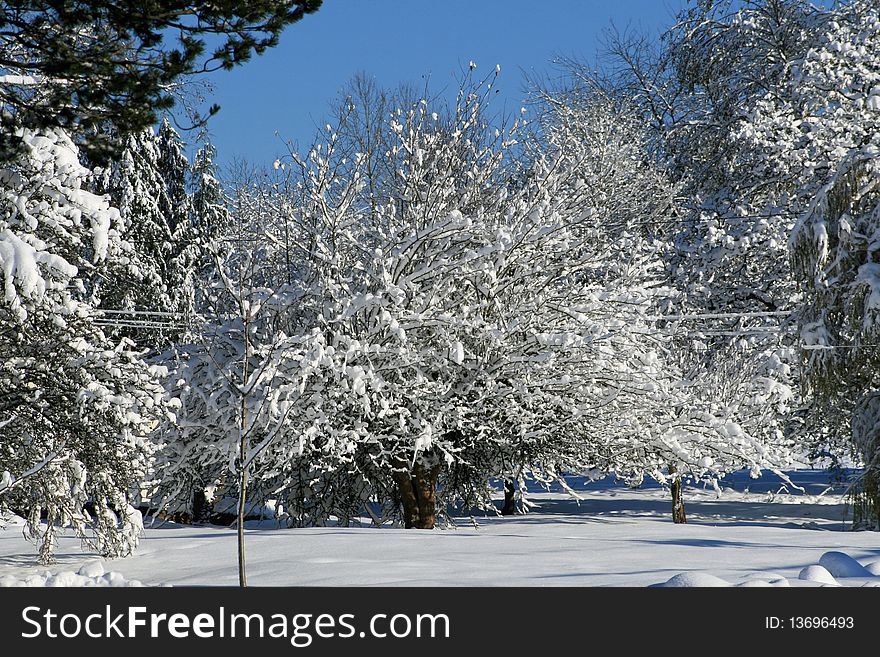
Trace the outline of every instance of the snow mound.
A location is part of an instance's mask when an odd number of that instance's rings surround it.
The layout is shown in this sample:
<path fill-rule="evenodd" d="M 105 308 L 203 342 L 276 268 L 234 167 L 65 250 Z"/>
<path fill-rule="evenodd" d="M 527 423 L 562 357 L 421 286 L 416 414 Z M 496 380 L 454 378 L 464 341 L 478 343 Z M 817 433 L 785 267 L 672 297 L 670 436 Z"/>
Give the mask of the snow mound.
<path fill-rule="evenodd" d="M 26 520 L 14 514 L 8 514 L 0 513 L 0 530 L 8 529 L 12 527 L 22 527 L 26 524 Z M 8 472 L 4 471 L 2 475 L 8 475 Z M 2 483 L 0 483 L 0 488 L 2 488 Z"/>
<path fill-rule="evenodd" d="M 801 580 L 813 582 L 821 584 L 838 585 L 839 584 L 829 570 L 821 565 L 810 565 L 801 570 L 798 577 Z"/>
<path fill-rule="evenodd" d="M 54 574 L 48 571 L 38 574 L 23 576 L 8 575 L 0 576 L 0 588 L 13 587 L 139 587 L 144 586 L 139 580 L 126 580 L 122 574 L 112 571 L 106 573 L 103 563 L 99 560 L 84 564 L 77 572 L 69 571 L 60 571 Z"/>
<path fill-rule="evenodd" d="M 777 573 L 768 572 L 766 573 L 754 573 L 750 575 L 742 582 L 736 585 L 739 587 L 762 587 L 766 586 L 775 587 L 789 587 L 790 583 L 785 577 Z"/>
<path fill-rule="evenodd" d="M 818 563 L 803 568 L 797 577 L 800 581 L 818 586 L 847 586 L 880 587 L 880 560 L 875 560 L 867 564 L 863 565 L 850 556 L 842 552 L 832 551 L 823 553 Z M 781 574 L 771 572 L 761 572 L 750 574 L 741 582 L 733 584 L 713 575 L 701 572 L 684 572 L 676 575 L 665 582 L 651 585 L 653 587 L 716 587 L 725 586 L 748 587 L 790 587 L 792 582 Z M 842 583 L 837 578 L 856 578 Z"/>
<path fill-rule="evenodd" d="M 863 566 L 857 561 L 843 552 L 832 551 L 824 553 L 819 561 L 819 565 L 823 566 L 829 573 L 835 577 L 873 577 L 876 575 Z"/>
<path fill-rule="evenodd" d="M 91 578 L 97 578 L 103 576 L 105 573 L 105 569 L 103 564 L 100 560 L 96 560 L 83 565 L 78 571 L 78 575 Z"/>
<path fill-rule="evenodd" d="M 729 582 L 711 574 L 700 572 L 689 572 L 677 574 L 665 582 L 653 586 L 670 588 L 677 587 L 728 587 L 732 585 Z"/>

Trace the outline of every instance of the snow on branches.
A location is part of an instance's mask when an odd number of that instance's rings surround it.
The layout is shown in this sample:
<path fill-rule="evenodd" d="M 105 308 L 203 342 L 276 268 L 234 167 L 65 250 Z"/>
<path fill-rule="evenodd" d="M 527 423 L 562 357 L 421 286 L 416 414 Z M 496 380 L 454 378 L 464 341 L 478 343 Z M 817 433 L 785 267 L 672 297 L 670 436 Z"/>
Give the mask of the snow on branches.
<path fill-rule="evenodd" d="M 118 212 L 84 186 L 89 173 L 79 162 L 76 147 L 62 131 L 38 133 L 19 128 L 22 149 L 0 169 L 2 184 L 0 207 L 0 270 L 3 293 L 0 297 L 0 447 L 0 509 L 25 515 L 29 534 L 38 542 L 42 561 L 50 561 L 58 526 L 72 526 L 78 535 L 103 554 L 117 556 L 129 553 L 137 544 L 141 515 L 131 506 L 149 466 L 151 448 L 145 437 L 164 397 L 157 370 L 147 367 L 126 343 L 110 344 L 95 324 L 96 312 L 85 300 L 90 276 L 95 275 L 118 250 Z"/>
<path fill-rule="evenodd" d="M 880 466 L 880 445 L 870 427 L 874 419 L 878 386 L 876 345 L 880 332 L 880 281 L 877 261 L 877 233 L 880 228 L 880 15 L 874 2 L 855 0 L 835 8 L 803 58 L 794 64 L 783 88 L 763 99 L 741 133 L 756 153 L 755 159 L 764 173 L 792 181 L 792 189 L 786 201 L 789 211 L 799 217 L 791 235 L 792 265 L 804 296 L 798 316 L 809 383 L 829 414 L 837 417 L 841 430 L 851 426 L 855 449 L 867 467 L 856 507 L 856 524 L 880 525 L 880 498 L 877 473 Z"/>
<path fill-rule="evenodd" d="M 745 422 L 742 408 L 763 409 L 786 394 L 755 370 L 730 383 L 717 372 L 697 371 L 675 352 L 674 327 L 660 328 L 656 316 L 669 309 L 674 293 L 665 283 L 663 227 L 671 210 L 671 184 L 645 154 L 646 135 L 623 109 L 602 98 L 548 114 L 540 137 L 522 149 L 523 125 L 491 128 L 483 109 L 484 87 L 463 87 L 451 111 L 435 112 L 425 100 L 405 104 L 391 113 L 381 142 L 393 167 L 369 168 L 369 156 L 346 148 L 346 126 L 325 132 L 326 142 L 274 169 L 281 178 L 267 187 L 242 185 L 236 198 L 238 230 L 229 235 L 229 250 L 218 259 L 215 307 L 202 344 L 184 349 L 172 388 L 182 404 L 165 449 L 166 495 L 180 508 L 189 508 L 193 492 L 229 479 L 243 465 L 252 468 L 253 484 L 292 524 L 323 522 L 333 516 L 345 521 L 367 510 L 377 518 L 400 513 L 405 527 L 434 527 L 436 510 L 453 501 L 489 507 L 491 478 L 557 478 L 569 471 L 613 472 L 627 477 L 718 474 L 740 467 L 779 467 L 786 458 L 777 433 L 758 425 L 755 410 Z"/>

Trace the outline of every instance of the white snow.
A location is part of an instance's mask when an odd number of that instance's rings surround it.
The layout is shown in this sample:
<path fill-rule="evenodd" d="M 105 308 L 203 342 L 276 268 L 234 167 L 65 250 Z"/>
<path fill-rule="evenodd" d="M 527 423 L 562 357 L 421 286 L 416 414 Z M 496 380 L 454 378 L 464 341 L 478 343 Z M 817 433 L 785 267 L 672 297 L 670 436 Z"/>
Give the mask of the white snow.
<path fill-rule="evenodd" d="M 737 586 L 743 587 L 764 587 L 768 586 L 773 587 L 790 587 L 788 579 L 777 573 L 769 572 L 763 573 L 754 573 L 746 577 L 746 579 Z"/>
<path fill-rule="evenodd" d="M 9 587 L 138 587 L 143 586 L 138 580 L 128 580 L 121 574 L 115 571 L 105 572 L 103 563 L 99 560 L 85 563 L 76 573 L 70 570 L 60 570 L 54 573 L 48 570 L 44 570 L 39 573 L 18 574 L 14 573 L 0 574 L 0 588 Z"/>
<path fill-rule="evenodd" d="M 722 482 L 720 495 L 710 488 L 687 487 L 685 494 L 688 525 L 672 524 L 668 491 L 654 484 L 639 489 L 603 482 L 568 481 L 583 499 L 578 504 L 556 485 L 548 492 L 532 492 L 529 497 L 536 506 L 529 514 L 505 517 L 479 516 L 476 528 L 469 517 L 456 517 L 457 527 L 427 531 L 371 527 L 365 519 L 363 526 L 278 529 L 272 521 L 250 523 L 247 534 L 248 574 L 251 585 L 334 586 L 653 586 L 880 586 L 880 550 L 875 532 L 848 531 L 841 485 L 823 494 L 830 484 L 826 472 L 808 471 L 790 474 L 794 483 L 806 489 L 806 494 L 779 493 L 781 480 L 769 475 L 755 482 L 744 472 Z M 80 541 L 70 534 L 61 537 L 55 565 L 50 572 L 37 564 L 33 547 L 22 538 L 21 527 L 12 523 L 0 533 L 0 586 L 21 585 L 31 586 L 231 585 L 237 584 L 235 530 L 214 526 L 155 525 L 146 531 L 135 556 L 103 563 L 80 551 Z"/>
<path fill-rule="evenodd" d="M 458 365 L 462 364 L 464 360 L 464 348 L 461 342 L 455 341 L 450 347 L 450 357 L 453 362 Z"/>
<path fill-rule="evenodd" d="M 672 577 L 666 582 L 655 586 L 664 587 L 729 587 L 730 583 L 716 576 L 701 572 L 690 572 L 686 573 L 681 573 Z"/>
<path fill-rule="evenodd" d="M 78 570 L 78 574 L 86 577 L 95 578 L 103 576 L 105 573 L 104 565 L 99 559 L 85 564 Z"/>
<path fill-rule="evenodd" d="M 13 85 L 25 85 L 30 86 L 39 84 L 40 80 L 37 76 L 25 75 L 5 74 L 7 75 L 0 75 L 0 84 Z"/>
<path fill-rule="evenodd" d="M 806 567 L 799 573 L 799 579 L 804 581 L 815 582 L 819 584 L 838 585 L 838 583 L 833 576 L 824 566 L 815 564 Z"/>
<path fill-rule="evenodd" d="M 844 552 L 832 551 L 824 554 L 819 561 L 819 565 L 827 569 L 830 574 L 835 577 L 872 577 L 873 573 L 867 569 L 854 559 Z"/>

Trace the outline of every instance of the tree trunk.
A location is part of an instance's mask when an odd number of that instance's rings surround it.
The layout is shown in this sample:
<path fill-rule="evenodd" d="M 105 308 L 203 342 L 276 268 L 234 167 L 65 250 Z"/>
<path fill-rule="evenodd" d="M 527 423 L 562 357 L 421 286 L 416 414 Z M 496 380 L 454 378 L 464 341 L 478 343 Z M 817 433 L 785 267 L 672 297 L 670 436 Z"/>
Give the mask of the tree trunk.
<path fill-rule="evenodd" d="M 672 512 L 673 522 L 677 524 L 683 524 L 687 523 L 682 491 L 682 481 L 680 476 L 676 476 L 677 470 L 675 466 L 669 465 L 669 474 L 674 478 L 671 486 L 672 500 Z"/>
<path fill-rule="evenodd" d="M 403 513 L 404 525 L 407 529 L 411 528 L 420 529 L 433 529 L 436 522 L 436 487 L 440 469 L 440 465 L 426 466 L 420 461 L 415 464 L 411 473 L 405 468 L 394 473 L 394 479 L 397 485 L 399 496 L 403 506 Z"/>
<path fill-rule="evenodd" d="M 240 409 L 239 444 L 239 493 L 237 517 L 237 534 L 239 585 L 243 588 L 247 586 L 245 543 L 245 523 L 248 475 L 247 460 L 247 396 L 242 394 Z M 244 317 L 245 355 L 243 361 L 242 386 L 243 390 L 248 378 L 248 359 L 250 347 L 249 340 L 249 326 L 250 314 L 246 313 Z"/>
<path fill-rule="evenodd" d="M 405 529 L 413 528 L 419 521 L 418 504 L 413 485 L 413 481 L 408 471 L 404 470 L 394 472 L 393 477 L 397 486 L 399 498 L 403 508 L 403 518 Z"/>
<path fill-rule="evenodd" d="M 504 479 L 504 504 L 501 511 L 502 515 L 514 515 L 516 512 L 515 497 L 515 489 L 513 480 L 509 479 Z"/>
<path fill-rule="evenodd" d="M 247 477 L 247 468 L 244 466 L 246 449 L 244 442 L 242 442 L 240 453 L 241 470 L 239 480 L 240 485 L 237 516 L 237 535 L 238 557 L 239 583 L 240 587 L 247 587 L 246 563 L 245 550 L 245 536 L 244 527 L 246 511 L 247 489 L 248 478 Z"/>

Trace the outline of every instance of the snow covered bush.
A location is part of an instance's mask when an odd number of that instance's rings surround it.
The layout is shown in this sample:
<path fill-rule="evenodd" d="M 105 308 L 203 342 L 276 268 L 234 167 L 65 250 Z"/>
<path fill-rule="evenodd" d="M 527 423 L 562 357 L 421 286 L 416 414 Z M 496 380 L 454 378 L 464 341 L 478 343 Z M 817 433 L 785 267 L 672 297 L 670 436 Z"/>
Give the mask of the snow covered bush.
<path fill-rule="evenodd" d="M 89 281 L 123 250 L 118 236 L 118 211 L 84 188 L 89 172 L 79 163 L 76 145 L 61 131 L 38 132 L 17 128 L 22 147 L 13 158 L 0 164 L 0 377 L 0 512 L 13 511 L 27 518 L 27 532 L 38 545 L 41 561 L 51 561 L 55 535 L 60 527 L 71 526 L 84 541 L 107 557 L 129 554 L 137 544 L 142 520 L 132 505 L 149 466 L 152 449 L 146 437 L 164 398 L 156 369 L 146 365 L 127 340 L 112 344 L 95 323 L 98 314 L 87 302 Z"/>

